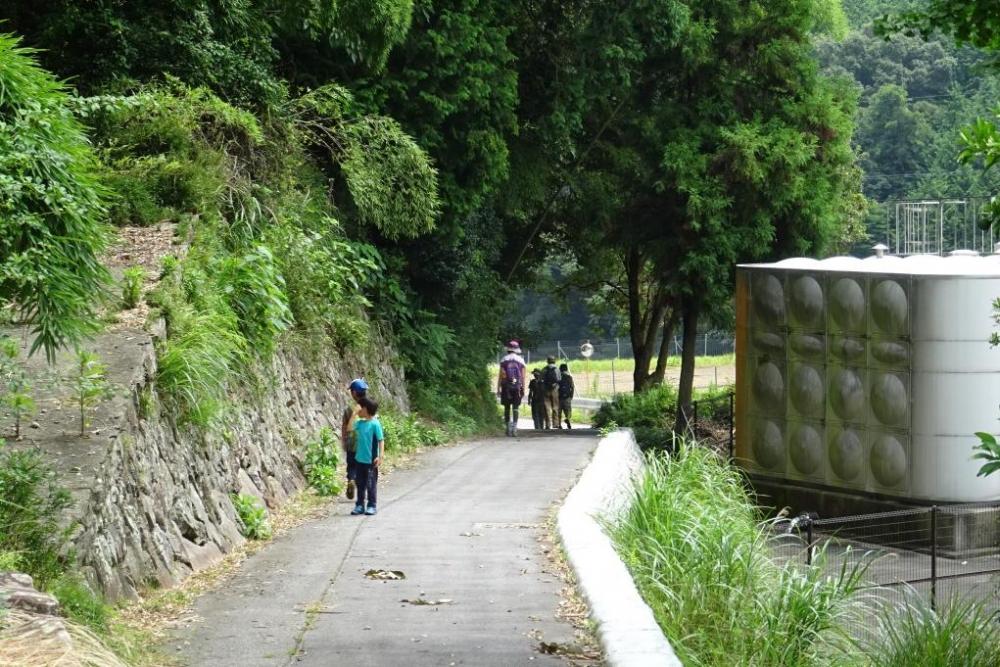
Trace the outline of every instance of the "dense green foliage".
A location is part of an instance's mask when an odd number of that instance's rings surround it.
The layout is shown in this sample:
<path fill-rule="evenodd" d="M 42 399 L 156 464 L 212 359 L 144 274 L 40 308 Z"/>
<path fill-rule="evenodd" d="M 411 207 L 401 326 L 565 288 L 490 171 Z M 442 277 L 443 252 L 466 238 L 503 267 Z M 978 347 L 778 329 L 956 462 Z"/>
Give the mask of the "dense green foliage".
<path fill-rule="evenodd" d="M 677 389 L 670 385 L 659 385 L 644 392 L 629 394 L 625 393 L 616 395 L 611 402 L 603 405 L 595 414 L 592 421 L 594 428 L 603 429 L 613 426 L 629 427 L 633 429 L 638 443 L 644 449 L 672 449 L 674 441 L 673 430 L 678 400 Z M 728 395 L 732 389 L 725 387 L 695 391 L 694 400 L 707 400 L 705 412 L 701 414 L 702 418 L 723 423 L 728 419 L 729 404 L 727 400 L 718 400 Z"/>
<path fill-rule="evenodd" d="M 844 659 L 851 647 L 846 628 L 859 617 L 858 593 L 864 584 L 865 565 L 844 569 L 830 577 L 820 565 L 800 567 L 792 563 L 781 565 L 773 561 L 771 538 L 761 514 L 748 495 L 741 474 L 705 448 L 684 445 L 672 456 L 653 456 L 643 478 L 637 486 L 633 504 L 611 528 L 612 538 L 680 660 L 686 665 L 720 665 L 798 666 L 852 664 Z"/>
<path fill-rule="evenodd" d="M 32 52 L 22 47 L 14 36 L 0 34 L 0 260 L 0 306 L 10 301 L 21 319 L 32 326 L 36 337 L 31 351 L 41 348 L 51 357 L 57 347 L 77 342 L 96 330 L 96 309 L 109 277 L 97 258 L 107 242 L 104 224 L 104 191 L 97 176 L 97 163 L 80 124 L 73 116 L 66 87 L 35 64 Z"/>
<path fill-rule="evenodd" d="M 229 101 L 256 106 L 276 106 L 286 98 L 288 85 L 282 74 L 297 63 L 291 61 L 292 53 L 329 65 L 331 59 L 378 70 L 384 63 L 392 46 L 402 40 L 409 27 L 413 0 L 299 0 L 292 2 L 273 0 L 131 0 L 125 3 L 112 0 L 33 2 L 14 0 L 4 8 L 2 16 L 13 30 L 27 37 L 29 45 L 43 49 L 43 65 L 65 76 L 71 76 L 84 93 L 120 92 L 169 74 L 192 85 L 210 87 Z"/>
<path fill-rule="evenodd" d="M 821 75 L 813 57 L 814 33 L 843 22 L 830 3 L 795 0 L 744 4 L 720 0 L 694 3 L 665 0 L 630 5 L 626 10 L 598 4 L 591 7 L 566 69 L 581 72 L 581 90 L 566 103 L 579 114 L 580 130 L 571 132 L 577 157 L 567 168 L 568 191 L 557 203 L 556 230 L 560 246 L 577 264 L 577 282 L 619 310 L 627 321 L 635 359 L 634 386 L 637 391 L 663 381 L 664 366 L 649 370 L 652 358 L 667 359 L 657 342 L 671 337 L 676 326 L 683 326 L 687 356 L 682 374 L 680 405 L 690 403 L 694 334 L 706 306 L 729 300 L 734 263 L 793 253 L 821 253 L 834 247 L 859 224 L 863 205 L 851 141 L 854 94 L 847 86 Z"/>
<path fill-rule="evenodd" d="M 18 568 L 31 574 L 40 587 L 45 587 L 56 580 L 66 569 L 67 560 L 61 552 L 68 537 L 68 531 L 61 526 L 62 514 L 71 503 L 68 492 L 56 484 L 53 472 L 39 450 L 17 451 L 5 448 L 0 439 L 0 553 L 12 555 Z"/>

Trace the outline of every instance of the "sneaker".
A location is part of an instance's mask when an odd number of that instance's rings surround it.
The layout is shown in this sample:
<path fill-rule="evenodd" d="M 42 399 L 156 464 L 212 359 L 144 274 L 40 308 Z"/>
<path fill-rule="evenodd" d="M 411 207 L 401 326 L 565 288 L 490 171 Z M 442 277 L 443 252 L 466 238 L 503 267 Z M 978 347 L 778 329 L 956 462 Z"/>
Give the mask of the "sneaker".
<path fill-rule="evenodd" d="M 360 515 L 365 513 L 365 511 L 364 507 L 360 505 L 356 505 L 350 514 L 353 515 Z"/>
<path fill-rule="evenodd" d="M 365 516 L 366 515 L 374 515 L 378 512 L 377 511 L 375 506 L 368 506 L 364 511 Z"/>
<path fill-rule="evenodd" d="M 352 500 L 354 499 L 356 486 L 354 480 L 348 480 L 346 490 L 346 495 L 347 499 Z"/>

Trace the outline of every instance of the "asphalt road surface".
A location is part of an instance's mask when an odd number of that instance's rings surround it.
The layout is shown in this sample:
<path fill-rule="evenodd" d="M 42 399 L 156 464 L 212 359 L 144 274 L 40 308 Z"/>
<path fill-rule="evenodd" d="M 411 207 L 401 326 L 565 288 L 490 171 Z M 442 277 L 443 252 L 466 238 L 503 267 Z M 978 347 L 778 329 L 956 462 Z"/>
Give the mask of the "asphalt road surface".
<path fill-rule="evenodd" d="M 293 530 L 250 558 L 232 580 L 198 600 L 194 610 L 199 619 L 175 631 L 170 649 L 189 666 L 302 666 L 543 665 L 564 664 L 561 658 L 539 652 L 540 642 L 573 643 L 574 628 L 556 616 L 564 583 L 554 573 L 541 545 L 542 526 L 587 463 L 598 439 L 594 434 L 577 431 L 547 436 L 522 431 L 523 438 L 487 440 L 429 451 L 411 468 L 397 470 L 380 481 L 379 514 L 373 517 L 347 516 L 354 503 L 342 499 L 329 516 Z M 401 571 L 406 579 L 382 580 L 365 576 L 370 570 Z"/>

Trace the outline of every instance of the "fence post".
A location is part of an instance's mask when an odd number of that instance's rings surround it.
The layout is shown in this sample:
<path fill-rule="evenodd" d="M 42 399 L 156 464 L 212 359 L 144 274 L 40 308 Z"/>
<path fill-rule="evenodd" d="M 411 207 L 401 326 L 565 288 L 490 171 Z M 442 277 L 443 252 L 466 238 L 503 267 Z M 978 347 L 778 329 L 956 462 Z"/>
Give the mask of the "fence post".
<path fill-rule="evenodd" d="M 616 338 L 616 343 L 617 351 L 616 358 L 621 358 L 621 351 L 620 338 Z"/>
<path fill-rule="evenodd" d="M 935 504 L 931 509 L 930 525 L 931 541 L 931 609 L 935 611 L 936 607 L 937 560 L 937 516 L 938 508 Z"/>
<path fill-rule="evenodd" d="M 698 421 L 698 405 L 699 401 L 692 401 L 692 433 L 697 437 Z"/>
<path fill-rule="evenodd" d="M 807 515 L 805 519 L 806 523 L 807 551 L 806 549 L 806 565 L 812 565 L 813 547 L 813 521 L 812 517 Z"/>
<path fill-rule="evenodd" d="M 729 396 L 729 437 L 728 444 L 729 462 L 733 464 L 734 458 L 734 429 L 735 425 L 734 404 L 735 393 L 730 391 Z"/>
<path fill-rule="evenodd" d="M 615 363 L 615 359 L 611 359 L 611 364 L 612 389 L 612 394 L 615 395 L 617 394 L 616 387 L 616 378 Z"/>

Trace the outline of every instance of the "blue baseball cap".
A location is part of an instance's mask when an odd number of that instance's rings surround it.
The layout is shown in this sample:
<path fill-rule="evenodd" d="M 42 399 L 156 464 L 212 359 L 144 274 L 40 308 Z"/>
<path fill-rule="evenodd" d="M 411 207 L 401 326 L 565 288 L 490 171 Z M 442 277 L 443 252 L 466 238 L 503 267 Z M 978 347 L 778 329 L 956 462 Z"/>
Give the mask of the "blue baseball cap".
<path fill-rule="evenodd" d="M 369 387 L 365 380 L 361 378 L 357 378 L 352 381 L 349 386 L 350 390 L 356 393 L 366 393 Z"/>

